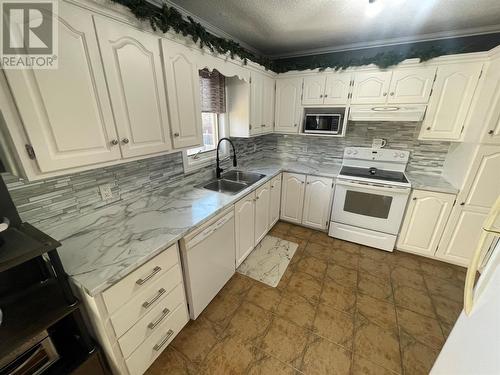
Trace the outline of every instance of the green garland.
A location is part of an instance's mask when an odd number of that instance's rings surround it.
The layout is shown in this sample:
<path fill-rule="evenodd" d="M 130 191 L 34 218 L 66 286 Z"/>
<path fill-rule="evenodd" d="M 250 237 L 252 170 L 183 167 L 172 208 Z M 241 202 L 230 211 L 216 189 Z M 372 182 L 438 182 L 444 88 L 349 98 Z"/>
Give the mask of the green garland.
<path fill-rule="evenodd" d="M 347 53 L 336 53 L 294 58 L 271 60 L 262 56 L 258 56 L 244 48 L 239 44 L 233 41 L 213 35 L 200 24 L 188 16 L 186 21 L 177 9 L 163 4 L 161 8 L 149 3 L 145 0 L 111 0 L 127 7 L 138 19 L 148 21 L 154 30 L 160 29 L 164 34 L 171 29 L 184 36 L 190 36 L 192 40 L 202 48 L 207 47 L 210 51 L 222 54 L 229 54 L 231 58 L 239 57 L 245 65 L 249 59 L 277 73 L 282 73 L 293 70 L 319 69 L 321 71 L 328 68 L 339 70 L 350 67 L 374 64 L 383 69 L 396 65 L 409 58 L 418 58 L 422 62 L 439 56 L 467 52 L 471 50 L 470 46 L 457 45 L 449 46 L 422 44 L 416 44 L 408 48 L 402 48 L 396 45 L 393 50 L 379 52 L 374 55 L 357 57 L 351 56 Z"/>

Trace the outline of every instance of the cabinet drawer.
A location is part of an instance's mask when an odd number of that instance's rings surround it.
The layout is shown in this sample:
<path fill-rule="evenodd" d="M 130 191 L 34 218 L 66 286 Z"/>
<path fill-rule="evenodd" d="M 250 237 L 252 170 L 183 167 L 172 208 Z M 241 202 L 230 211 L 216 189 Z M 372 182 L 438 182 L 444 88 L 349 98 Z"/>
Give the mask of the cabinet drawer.
<path fill-rule="evenodd" d="M 178 284 L 182 282 L 182 273 L 179 265 L 175 265 L 163 275 L 152 283 L 149 287 L 135 296 L 113 315 L 110 318 L 117 337 L 121 337 L 130 327 L 143 316 L 159 304 Z"/>
<path fill-rule="evenodd" d="M 186 304 L 181 304 L 172 314 L 172 315 L 161 323 L 155 330 L 132 354 L 126 361 L 126 362 L 130 375 L 136 375 L 143 374 L 145 371 L 169 344 L 189 320 Z"/>
<path fill-rule="evenodd" d="M 164 320 L 169 319 L 180 304 L 186 304 L 183 287 L 182 284 L 178 284 L 171 292 L 150 311 L 143 316 L 136 324 L 121 337 L 118 341 L 124 357 L 128 358 L 139 345 L 149 337 L 154 334 Z"/>
<path fill-rule="evenodd" d="M 136 294 L 145 289 L 172 267 L 179 262 L 177 244 L 175 244 L 137 269 L 123 279 L 115 285 L 103 292 L 103 299 L 109 313 L 111 314 L 128 301 Z"/>

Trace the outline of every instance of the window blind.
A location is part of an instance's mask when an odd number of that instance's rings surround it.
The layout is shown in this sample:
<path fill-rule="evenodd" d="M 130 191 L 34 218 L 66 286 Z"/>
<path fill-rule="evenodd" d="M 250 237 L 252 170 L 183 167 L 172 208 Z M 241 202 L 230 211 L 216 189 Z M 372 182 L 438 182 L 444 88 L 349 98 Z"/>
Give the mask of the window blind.
<path fill-rule="evenodd" d="M 226 113 L 225 85 L 225 77 L 215 69 L 211 72 L 207 69 L 199 70 L 200 82 L 201 106 L 202 112 L 219 113 Z"/>

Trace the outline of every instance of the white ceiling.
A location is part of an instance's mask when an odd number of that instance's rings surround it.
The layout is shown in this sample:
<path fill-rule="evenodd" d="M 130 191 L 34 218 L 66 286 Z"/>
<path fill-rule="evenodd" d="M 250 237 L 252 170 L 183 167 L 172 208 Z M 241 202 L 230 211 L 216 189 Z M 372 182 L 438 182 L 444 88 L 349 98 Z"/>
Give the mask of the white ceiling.
<path fill-rule="evenodd" d="M 461 35 L 471 35 L 495 31 L 500 31 L 500 0 L 377 0 L 371 4 L 366 0 L 170 0 L 170 2 L 194 16 L 213 32 L 225 37 L 229 36 L 254 50 L 273 57 L 287 56 L 397 43 L 419 40 L 426 40 Z"/>

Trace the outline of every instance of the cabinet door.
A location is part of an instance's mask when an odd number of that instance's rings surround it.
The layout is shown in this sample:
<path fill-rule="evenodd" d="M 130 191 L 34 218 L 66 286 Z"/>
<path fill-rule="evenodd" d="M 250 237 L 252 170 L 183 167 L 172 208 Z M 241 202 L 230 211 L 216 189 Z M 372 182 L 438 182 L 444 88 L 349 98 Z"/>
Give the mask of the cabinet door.
<path fill-rule="evenodd" d="M 173 139 L 173 144 L 175 148 L 195 147 L 202 144 L 202 134 L 199 73 L 196 60 L 198 59 L 198 55 L 193 51 L 188 48 L 163 38 L 162 43 L 167 89 L 167 93 Z"/>
<path fill-rule="evenodd" d="M 333 188 L 332 179 L 312 176 L 307 176 L 306 183 L 304 205 L 302 220 L 302 224 L 316 229 L 325 230 L 328 226 L 330 209 L 331 205 L 332 190 Z"/>
<path fill-rule="evenodd" d="M 431 96 L 420 134 L 419 139 L 454 140 L 459 140 L 461 136 L 466 117 L 469 110 L 482 68 L 482 63 L 462 63 L 438 66 L 436 80 L 434 83 L 432 96 Z"/>
<path fill-rule="evenodd" d="M 500 145 L 500 57 L 491 62 L 486 73 L 485 80 L 485 84 L 487 87 L 483 90 L 488 90 L 483 97 L 485 98 L 486 105 L 485 110 L 486 114 L 485 121 L 485 130 L 482 139 L 483 143 L 495 144 Z"/>
<path fill-rule="evenodd" d="M 291 222 L 298 223 L 302 223 L 302 216 L 304 199 L 304 195 L 306 176 L 301 174 L 283 173 L 282 193 L 281 210 L 281 219 Z"/>
<path fill-rule="evenodd" d="M 323 104 L 323 99 L 325 91 L 325 81 L 326 79 L 324 74 L 315 74 L 317 75 L 308 76 L 303 78 L 302 104 L 308 105 L 313 104 Z"/>
<path fill-rule="evenodd" d="M 263 83 L 263 92 L 262 99 L 263 101 L 262 105 L 263 117 L 263 125 L 262 133 L 267 133 L 272 132 L 274 124 L 274 114 L 275 92 L 275 79 L 268 77 L 264 77 Z"/>
<path fill-rule="evenodd" d="M 500 149 L 496 146 L 481 146 L 476 156 L 463 189 L 457 198 L 458 203 L 454 208 L 436 255 L 445 260 L 458 264 L 466 266 L 475 248 L 480 235 L 483 223 L 495 201 L 500 194 L 500 179 L 497 174 L 500 169 Z"/>
<path fill-rule="evenodd" d="M 324 95 L 324 104 L 341 105 L 346 105 L 348 102 L 348 97 L 350 92 L 352 75 L 351 73 L 334 73 L 332 74 L 327 74 Z"/>
<path fill-rule="evenodd" d="M 443 233 L 444 228 L 449 218 L 455 197 L 455 195 L 425 191 L 414 190 L 411 195 L 397 243 L 397 249 L 411 252 L 428 256 L 433 256 Z"/>
<path fill-rule="evenodd" d="M 58 68 L 52 70 L 8 69 L 4 70 L 28 136 L 36 154 L 38 166 L 42 172 L 54 171 L 120 159 L 121 156 L 119 146 L 113 144 L 117 137 L 103 70 L 91 15 L 77 7 L 61 2 L 58 16 L 53 16 L 59 31 L 59 42 L 61 46 L 58 57 Z"/>
<path fill-rule="evenodd" d="M 106 19 L 95 17 L 96 29 L 117 126 L 123 157 L 131 157 L 167 151 L 171 149 L 171 142 L 164 82 L 161 63 L 160 40 L 157 36 L 134 29 L 121 23 L 114 22 Z"/>
<path fill-rule="evenodd" d="M 261 133 L 263 129 L 263 94 L 264 90 L 263 83 L 263 76 L 258 73 L 252 73 L 251 77 L 250 90 L 250 134 L 253 135 Z"/>
<path fill-rule="evenodd" d="M 302 80 L 299 78 L 287 78 L 285 79 L 278 79 L 276 82 L 276 95 L 275 118 L 275 132 L 288 133 L 299 133 L 299 119 L 301 111 L 300 100 Z"/>
<path fill-rule="evenodd" d="M 268 182 L 257 189 L 255 193 L 255 240 L 254 245 L 257 245 L 264 237 L 270 229 L 270 224 L 269 220 L 270 216 L 270 195 L 271 193 L 270 182 Z"/>
<path fill-rule="evenodd" d="M 385 104 L 387 99 L 392 72 L 365 72 L 355 73 L 354 77 L 354 81 L 351 104 Z"/>
<path fill-rule="evenodd" d="M 280 214 L 281 198 L 281 174 L 272 179 L 270 189 L 271 187 L 270 200 L 270 207 L 269 211 L 270 215 L 270 227 L 271 229 L 279 219 Z"/>
<path fill-rule="evenodd" d="M 236 255 L 236 268 L 240 265 L 254 248 L 255 239 L 254 235 L 255 231 L 255 192 L 252 192 L 235 204 L 235 223 Z"/>
<path fill-rule="evenodd" d="M 407 104 L 412 103 L 427 103 L 430 95 L 436 72 L 436 67 L 428 67 L 424 68 L 419 68 L 397 69 L 393 71 L 389 92 L 388 103 L 398 104 L 403 103 Z"/>

